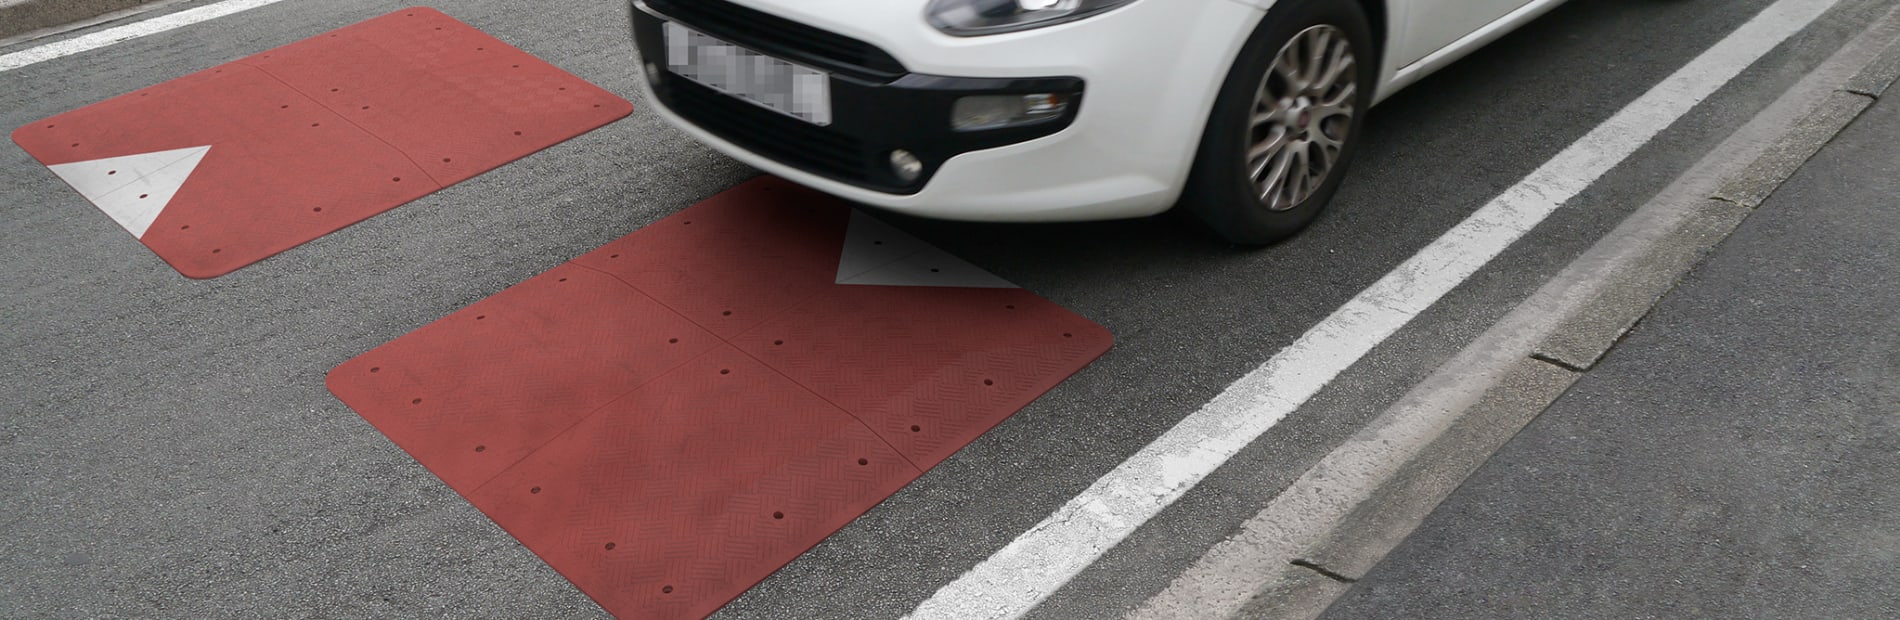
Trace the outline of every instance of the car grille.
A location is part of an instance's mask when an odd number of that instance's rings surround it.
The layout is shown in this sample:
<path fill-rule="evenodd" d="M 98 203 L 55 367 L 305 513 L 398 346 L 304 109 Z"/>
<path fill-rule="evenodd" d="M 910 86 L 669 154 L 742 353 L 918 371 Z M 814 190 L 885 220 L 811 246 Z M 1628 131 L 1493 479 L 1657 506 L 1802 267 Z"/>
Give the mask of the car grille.
<path fill-rule="evenodd" d="M 684 79 L 669 80 L 670 108 L 690 122 L 744 148 L 807 171 L 847 182 L 868 183 L 865 147 L 859 140 L 752 104 Z"/>
<path fill-rule="evenodd" d="M 713 36 L 770 55 L 816 65 L 822 68 L 863 78 L 886 81 L 902 75 L 906 70 L 895 58 L 871 44 L 721 0 L 644 0 L 647 6 L 661 14 Z"/>

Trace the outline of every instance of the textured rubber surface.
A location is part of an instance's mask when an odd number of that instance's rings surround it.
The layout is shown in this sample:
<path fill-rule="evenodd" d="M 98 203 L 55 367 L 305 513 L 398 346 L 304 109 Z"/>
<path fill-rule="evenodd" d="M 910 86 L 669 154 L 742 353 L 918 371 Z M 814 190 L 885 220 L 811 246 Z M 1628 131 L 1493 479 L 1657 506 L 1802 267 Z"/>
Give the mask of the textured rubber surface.
<path fill-rule="evenodd" d="M 14 141 L 106 211 L 179 272 L 194 279 L 219 276 L 629 115 L 632 104 L 433 9 L 412 7 L 30 124 L 13 132 Z M 133 164 L 183 149 L 201 157 L 165 170 L 120 170 L 104 159 Z M 150 169 L 169 163 L 162 157 Z"/>
<path fill-rule="evenodd" d="M 1104 353 L 1113 339 L 1102 327 L 1021 289 L 843 285 L 835 283 L 850 210 L 841 201 L 768 177 L 733 189 L 344 363 L 328 375 L 331 391 L 607 609 L 620 617 L 691 617 L 709 614 Z"/>

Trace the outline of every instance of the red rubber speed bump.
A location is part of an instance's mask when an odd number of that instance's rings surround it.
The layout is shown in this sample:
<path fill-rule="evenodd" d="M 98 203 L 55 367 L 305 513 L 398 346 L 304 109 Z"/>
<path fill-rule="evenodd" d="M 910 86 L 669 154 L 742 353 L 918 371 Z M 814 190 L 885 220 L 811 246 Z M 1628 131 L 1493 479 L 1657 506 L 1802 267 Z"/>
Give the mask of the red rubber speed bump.
<path fill-rule="evenodd" d="M 342 364 L 327 379 L 332 392 L 608 610 L 621 618 L 708 615 L 1104 353 L 1113 339 L 1102 327 L 812 191 L 769 177 L 724 193 Z"/>
<path fill-rule="evenodd" d="M 197 278 L 217 277 L 629 115 L 631 103 L 432 9 L 412 7 L 24 126 L 13 132 L 14 140 L 184 275 Z"/>

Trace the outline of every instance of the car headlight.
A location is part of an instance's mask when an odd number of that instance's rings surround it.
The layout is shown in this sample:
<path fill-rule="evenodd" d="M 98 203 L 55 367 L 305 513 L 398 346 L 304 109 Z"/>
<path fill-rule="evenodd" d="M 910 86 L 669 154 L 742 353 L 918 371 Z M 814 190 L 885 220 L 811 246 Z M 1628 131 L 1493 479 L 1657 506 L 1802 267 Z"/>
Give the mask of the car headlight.
<path fill-rule="evenodd" d="M 1081 19 L 1129 4 L 1136 0 L 932 0 L 927 9 L 928 18 L 931 24 L 945 33 L 956 36 L 978 36 L 1038 28 Z"/>

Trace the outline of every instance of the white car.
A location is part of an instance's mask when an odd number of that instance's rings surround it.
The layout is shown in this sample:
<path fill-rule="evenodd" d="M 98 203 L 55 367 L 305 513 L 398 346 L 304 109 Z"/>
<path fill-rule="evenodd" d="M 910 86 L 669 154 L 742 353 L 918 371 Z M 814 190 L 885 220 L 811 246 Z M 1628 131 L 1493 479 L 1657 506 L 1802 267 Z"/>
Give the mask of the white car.
<path fill-rule="evenodd" d="M 1309 223 L 1333 194 L 1352 158 L 1366 111 L 1379 100 L 1558 5 L 1563 0 L 636 0 L 631 14 L 650 95 L 660 115 L 700 140 L 754 167 L 857 202 L 920 216 L 980 221 L 1054 221 L 1140 217 L 1184 205 L 1233 242 L 1261 245 L 1286 237 Z"/>

